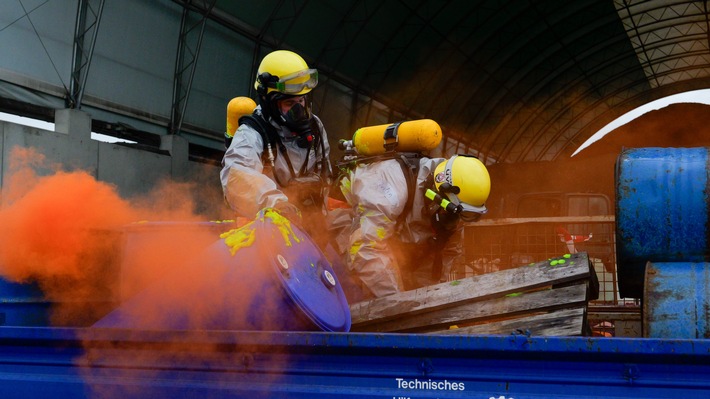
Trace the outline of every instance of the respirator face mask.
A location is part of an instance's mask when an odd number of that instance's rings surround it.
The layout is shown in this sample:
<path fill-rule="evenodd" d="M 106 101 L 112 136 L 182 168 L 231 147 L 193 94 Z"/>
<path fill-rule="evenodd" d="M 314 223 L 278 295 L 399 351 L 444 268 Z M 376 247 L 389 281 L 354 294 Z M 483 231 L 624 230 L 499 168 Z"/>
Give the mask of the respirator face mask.
<path fill-rule="evenodd" d="M 307 102 L 305 107 L 301 103 L 297 103 L 284 113 L 280 113 L 282 124 L 290 129 L 297 136 L 296 143 L 301 148 L 306 148 L 310 146 L 313 140 L 313 134 L 311 126 L 312 115 L 310 111 L 310 107 Z"/>

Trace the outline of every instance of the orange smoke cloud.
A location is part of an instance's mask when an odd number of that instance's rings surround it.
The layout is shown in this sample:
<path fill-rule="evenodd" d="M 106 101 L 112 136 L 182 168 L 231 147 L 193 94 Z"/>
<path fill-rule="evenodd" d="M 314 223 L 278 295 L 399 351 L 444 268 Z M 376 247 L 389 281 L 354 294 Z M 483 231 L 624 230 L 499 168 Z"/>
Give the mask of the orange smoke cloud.
<path fill-rule="evenodd" d="M 49 176 L 38 176 L 34 170 L 42 166 L 44 157 L 31 149 L 16 148 L 11 152 L 10 173 L 3 191 L 3 206 L 0 212 L 0 276 L 12 282 L 37 283 L 48 301 L 64 304 L 74 304 L 102 297 L 108 302 L 110 295 L 102 292 L 108 288 L 96 282 L 106 281 L 106 271 L 100 267 L 114 250 L 113 242 L 105 240 L 107 231 L 135 219 L 137 214 L 126 201 L 119 197 L 112 186 L 98 182 L 84 171 L 58 172 Z M 60 310 L 67 322 L 76 321 L 76 317 L 82 313 L 88 316 L 93 314 L 93 309 L 81 309 L 69 307 Z"/>
<path fill-rule="evenodd" d="M 125 296 L 135 292 L 177 268 L 219 237 L 215 229 L 156 227 L 144 222 L 167 221 L 192 222 L 200 219 L 193 211 L 195 186 L 187 183 L 163 182 L 145 197 L 128 200 L 121 198 L 114 186 L 98 181 L 85 171 L 58 171 L 46 176 L 38 176 L 37 170 L 47 171 L 59 169 L 57 165 L 46 166 L 43 155 L 32 149 L 16 147 L 11 153 L 9 173 L 3 188 L 3 206 L 0 212 L 0 277 L 10 282 L 37 283 L 48 301 L 54 305 L 52 323 L 62 325 L 81 325 L 90 324 L 113 307 Z M 128 237 L 133 240 L 127 249 Z"/>
<path fill-rule="evenodd" d="M 23 176 L 21 187 L 11 184 L 5 198 L 12 198 L 0 212 L 0 240 L 3 244 L 0 253 L 0 262 L 4 276 L 16 281 L 26 281 L 40 276 L 51 277 L 77 276 L 81 273 L 80 259 L 96 230 L 113 228 L 135 219 L 136 215 L 127 202 L 121 199 L 110 185 L 97 182 L 85 172 L 59 172 L 52 176 L 40 177 L 32 175 L 29 169 L 22 169 L 13 177 Z M 18 190 L 25 195 L 16 195 Z"/>
<path fill-rule="evenodd" d="M 35 162 L 42 156 L 25 149 L 13 153 L 13 159 L 20 160 L 10 179 L 23 175 L 16 183 L 2 187 L 6 198 L 0 211 L 0 277 L 13 282 L 36 283 L 52 307 L 51 323 L 56 326 L 95 326 L 142 328 L 223 329 L 227 326 L 243 326 L 242 319 L 254 319 L 254 327 L 282 325 L 284 299 L 270 262 L 271 240 L 286 240 L 263 232 L 257 246 L 248 245 L 232 255 L 219 235 L 237 227 L 231 222 L 208 221 L 195 213 L 196 202 L 193 194 L 205 195 L 204 191 L 189 183 L 163 182 L 145 196 L 128 200 L 120 198 L 114 186 L 98 181 L 84 171 L 59 171 L 47 176 L 38 176 L 31 170 L 47 168 Z M 115 309 L 125 309 L 132 321 L 128 324 L 96 323 L 107 318 Z M 285 328 L 305 328 L 287 324 Z M 176 316 L 183 321 L 174 324 Z"/>
<path fill-rule="evenodd" d="M 37 170 L 48 172 L 55 168 L 44 165 L 42 155 L 28 149 L 18 149 L 12 153 L 13 168 L 4 183 L 0 223 L 0 278 L 14 282 L 35 282 L 52 305 L 51 324 L 55 326 L 143 329 L 186 329 L 197 335 L 202 330 L 240 324 L 247 313 L 269 325 L 291 318 L 283 312 L 284 295 L 269 289 L 276 281 L 268 269 L 257 274 L 255 266 L 265 251 L 257 247 L 240 249 L 237 256 L 230 256 L 228 247 L 215 247 L 225 252 L 205 251 L 220 239 L 220 234 L 236 227 L 231 223 L 209 221 L 195 212 L 199 206 L 196 195 L 209 202 L 213 198 L 220 200 L 213 206 L 220 213 L 221 196 L 189 183 L 163 182 L 148 194 L 139 198 L 122 199 L 114 186 L 97 181 L 88 173 L 81 171 L 58 171 L 46 176 L 38 176 Z M 87 355 L 75 359 L 82 366 L 81 373 L 94 381 L 105 372 L 113 378 L 122 371 L 90 366 L 103 364 L 105 356 L 114 364 L 181 364 L 193 357 L 209 359 L 234 356 L 222 347 L 203 346 L 197 353 L 186 352 L 184 343 L 176 342 L 174 347 L 167 338 L 165 345 L 156 345 L 159 351 L 130 351 L 116 343 L 116 350 L 94 350 L 91 339 L 86 342 Z M 146 395 L 143 386 L 127 384 L 122 391 L 112 384 L 91 384 L 92 396 L 106 398 Z M 111 323 L 115 311 L 127 316 L 127 323 Z M 143 368 L 140 379 L 151 378 L 151 371 Z M 126 378 L 131 378 L 131 368 L 126 368 Z"/>

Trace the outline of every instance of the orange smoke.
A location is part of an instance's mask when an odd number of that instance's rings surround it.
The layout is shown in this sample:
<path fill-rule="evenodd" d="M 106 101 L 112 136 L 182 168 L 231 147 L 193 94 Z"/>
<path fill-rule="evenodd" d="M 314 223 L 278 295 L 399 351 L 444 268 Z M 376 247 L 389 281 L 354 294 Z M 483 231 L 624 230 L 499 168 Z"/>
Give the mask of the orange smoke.
<path fill-rule="evenodd" d="M 84 171 L 58 172 L 50 176 L 38 176 L 34 170 L 43 166 L 44 157 L 35 151 L 18 147 L 13 150 L 10 157 L 10 174 L 3 191 L 3 204 L 0 215 L 0 276 L 10 281 L 24 283 L 33 282 L 38 284 L 48 301 L 66 304 L 73 304 L 103 297 L 104 304 L 111 299 L 110 288 L 101 283 L 107 280 L 106 269 L 100 267 L 114 250 L 115 241 L 105 240 L 107 231 L 136 218 L 136 212 L 117 195 L 113 187 L 97 181 Z M 94 309 L 81 309 L 69 306 L 58 310 L 67 323 L 76 322 L 79 315 L 94 316 Z"/>
<path fill-rule="evenodd" d="M 139 198 L 122 199 L 112 185 L 96 181 L 90 174 L 82 171 L 60 171 L 41 177 L 37 171 L 48 172 L 57 168 L 45 166 L 42 155 L 27 149 L 16 149 L 11 155 L 13 165 L 3 187 L 2 207 L 0 211 L 0 277 L 11 282 L 35 282 L 52 305 L 51 324 L 55 326 L 102 327 L 101 321 L 110 320 L 113 311 L 126 309 L 129 324 L 108 323 L 107 327 L 125 327 L 137 330 L 175 326 L 197 334 L 206 327 L 220 328 L 221 323 L 238 323 L 250 312 L 259 320 L 289 318 L 281 312 L 273 310 L 284 304 L 281 293 L 259 288 L 272 277 L 254 274 L 256 260 L 264 252 L 252 247 L 250 257 L 245 257 L 246 248 L 236 257 L 223 256 L 209 257 L 205 250 L 220 239 L 220 234 L 236 227 L 230 222 L 209 221 L 196 213 L 201 198 L 220 212 L 222 196 L 188 183 L 162 182 L 148 194 Z M 110 358 L 111 364 L 183 364 L 193 357 L 209 360 L 235 357 L 221 346 L 202 345 L 197 353 L 186 351 L 185 343 L 171 343 L 167 332 L 165 345 L 156 344 L 157 351 L 126 350 L 119 341 L 115 350 L 94 349 L 91 338 L 85 343 L 87 354 L 76 359 L 81 366 L 81 373 L 93 381 L 104 373 L 113 378 L 121 378 L 122 369 L 95 367 Z M 123 390 L 112 384 L 90 384 L 92 396 L 106 398 L 147 395 L 143 385 L 125 384 Z M 161 371 L 147 368 L 140 371 L 140 378 L 145 380 Z M 124 369 L 125 378 L 133 378 L 131 367 Z M 206 176 L 203 182 L 213 178 L 218 189 L 218 176 Z"/>
<path fill-rule="evenodd" d="M 283 298 L 278 288 L 272 291 L 280 283 L 267 261 L 271 247 L 268 240 L 285 240 L 266 233 L 258 240 L 259 246 L 251 244 L 231 255 L 220 235 L 237 227 L 231 221 L 209 221 L 195 214 L 196 203 L 193 194 L 206 194 L 192 184 L 166 181 L 156 185 L 155 189 L 143 197 L 127 200 L 120 197 L 114 186 L 98 181 L 84 171 L 59 171 L 47 176 L 38 176 L 33 170 L 50 170 L 36 162 L 42 155 L 19 149 L 11 157 L 20 163 L 8 180 L 23 176 L 17 183 L 4 186 L 5 199 L 0 214 L 0 277 L 13 282 L 36 282 L 52 308 L 51 323 L 56 326 L 121 326 L 110 322 L 96 324 L 117 309 L 125 309 L 132 321 L 127 325 L 134 328 L 164 327 L 190 330 L 241 325 L 242 318 L 253 319 L 255 327 L 281 325 Z M 291 325 L 285 328 L 314 328 Z M 176 316 L 182 321 L 174 324 Z"/>
<path fill-rule="evenodd" d="M 92 235 L 98 230 L 114 228 L 135 219 L 136 215 L 126 202 L 119 198 L 111 187 L 97 182 L 85 172 L 61 173 L 38 179 L 36 186 L 23 197 L 0 211 L 0 240 L 3 244 L 0 258 L 5 276 L 17 281 L 24 281 L 42 276 L 50 277 L 77 276 L 81 273 L 80 258 L 87 245 L 92 243 Z"/>
<path fill-rule="evenodd" d="M 177 268 L 188 259 L 219 238 L 214 230 L 165 228 L 158 234 L 151 233 L 138 246 L 134 237 L 130 255 L 124 254 L 127 238 L 130 234 L 142 238 L 140 230 L 157 230 L 139 222 L 174 221 L 191 222 L 199 219 L 193 212 L 194 202 L 190 194 L 196 191 L 191 184 L 163 182 L 144 198 L 124 199 L 119 196 L 114 186 L 96 180 L 85 171 L 58 171 L 46 176 L 38 176 L 37 170 L 49 171 L 58 167 L 44 165 L 44 157 L 35 150 L 17 147 L 11 152 L 9 173 L 3 188 L 3 206 L 0 210 L 0 277 L 12 282 L 35 283 L 40 287 L 48 302 L 54 304 L 52 323 L 60 325 L 88 325 L 117 305 L 123 296 L 133 293 Z"/>

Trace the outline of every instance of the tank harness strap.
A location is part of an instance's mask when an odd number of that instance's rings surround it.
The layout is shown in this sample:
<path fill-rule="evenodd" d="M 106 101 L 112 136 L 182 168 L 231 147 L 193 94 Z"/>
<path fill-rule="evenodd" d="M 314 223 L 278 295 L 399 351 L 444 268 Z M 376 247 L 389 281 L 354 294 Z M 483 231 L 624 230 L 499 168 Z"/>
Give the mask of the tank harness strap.
<path fill-rule="evenodd" d="M 329 160 L 326 156 L 325 141 L 324 143 L 322 132 L 318 123 L 315 118 L 312 118 L 310 123 L 314 136 L 313 148 L 314 148 L 316 159 L 315 171 L 319 174 L 324 181 L 332 177 L 332 170 L 330 166 Z M 318 150 L 320 150 L 320 162 L 318 162 Z"/>
<path fill-rule="evenodd" d="M 238 121 L 238 125 L 245 124 L 256 130 L 261 135 L 263 143 L 263 152 L 266 153 L 267 147 L 270 143 L 272 145 L 277 144 L 278 139 L 278 135 L 274 127 L 269 124 L 261 117 L 255 114 L 241 116 Z"/>
<path fill-rule="evenodd" d="M 401 122 L 397 122 L 390 125 L 386 128 L 383 136 L 384 142 L 383 146 L 384 146 L 386 152 L 390 152 L 395 150 L 399 143 L 398 131 L 399 125 L 400 127 Z"/>
<path fill-rule="evenodd" d="M 421 158 L 421 154 L 415 153 L 398 153 L 395 158 L 402 168 L 405 178 L 407 186 L 407 201 L 402 212 L 398 217 L 397 224 L 400 225 L 405 221 L 407 216 L 413 208 L 414 197 L 416 192 L 416 179 L 419 167 L 419 158 Z"/>
<path fill-rule="evenodd" d="M 314 118 L 311 122 L 314 138 L 312 146 L 309 146 L 303 163 L 297 174 L 288 154 L 287 150 L 276 129 L 269 123 L 260 116 L 256 114 L 243 116 L 239 120 L 239 124 L 245 123 L 257 131 L 261 136 L 264 143 L 262 158 L 267 158 L 267 151 L 270 151 L 269 147 L 277 146 L 276 157 L 279 152 L 283 155 L 289 170 L 292 179 L 305 175 L 308 167 L 308 163 L 310 156 L 310 151 L 313 150 L 316 157 L 316 163 L 315 170 L 324 181 L 332 177 L 332 170 L 328 159 L 326 155 L 325 142 L 319 125 Z M 288 182 L 285 184 L 279 180 L 277 174 L 273 173 L 275 178 L 280 187 L 286 187 Z M 320 163 L 317 162 L 320 155 Z"/>
<path fill-rule="evenodd" d="M 264 147 L 262 151 L 262 160 L 266 156 L 268 148 L 276 145 L 278 149 L 276 156 L 280 153 L 283 154 L 292 177 L 293 178 L 297 177 L 295 170 L 288 155 L 286 148 L 276 130 L 272 125 L 256 114 L 242 116 L 239 120 L 239 124 L 246 124 L 258 132 L 261 136 L 264 143 Z M 283 187 L 287 185 L 282 183 L 279 179 L 277 173 L 274 172 L 273 175 L 279 185 Z M 308 157 L 308 153 L 304 162 L 307 165 Z"/>

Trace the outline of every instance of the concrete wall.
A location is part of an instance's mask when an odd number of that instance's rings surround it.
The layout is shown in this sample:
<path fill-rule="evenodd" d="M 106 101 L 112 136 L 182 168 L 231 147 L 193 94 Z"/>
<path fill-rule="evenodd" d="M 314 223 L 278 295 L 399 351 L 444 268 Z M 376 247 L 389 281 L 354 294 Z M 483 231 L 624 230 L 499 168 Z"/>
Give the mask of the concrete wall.
<path fill-rule="evenodd" d="M 0 185 L 5 193 L 5 184 L 11 173 L 11 152 L 17 147 L 28 149 L 32 148 L 45 157 L 44 161 L 33 168 L 38 175 L 43 176 L 51 174 L 58 170 L 68 171 L 77 170 L 84 170 L 98 180 L 115 186 L 120 196 L 127 199 L 148 194 L 163 180 L 194 185 L 193 196 L 196 202 L 196 212 L 210 219 L 229 217 L 229 213 L 222 200 L 219 179 L 219 166 L 193 162 L 188 160 L 188 143 L 184 138 L 177 136 L 164 136 L 159 153 L 136 148 L 129 145 L 101 142 L 91 139 L 91 119 L 89 115 L 79 110 L 64 109 L 56 111 L 55 132 L 7 122 L 0 122 Z"/>

